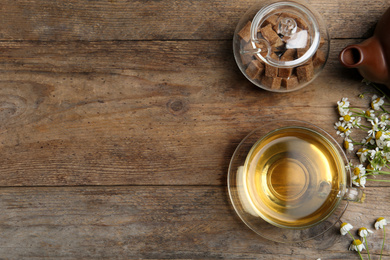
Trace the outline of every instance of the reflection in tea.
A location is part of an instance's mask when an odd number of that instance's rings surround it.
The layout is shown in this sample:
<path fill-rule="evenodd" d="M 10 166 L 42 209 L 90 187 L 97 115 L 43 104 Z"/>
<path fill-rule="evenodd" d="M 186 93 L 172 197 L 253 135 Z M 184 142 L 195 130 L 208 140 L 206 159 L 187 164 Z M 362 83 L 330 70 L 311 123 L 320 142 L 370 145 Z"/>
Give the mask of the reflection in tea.
<path fill-rule="evenodd" d="M 247 198 L 246 207 L 250 207 L 251 213 L 260 216 L 266 221 L 279 227 L 300 228 L 308 227 L 320 222 L 329 216 L 337 206 L 340 200 L 340 190 L 344 189 L 346 181 L 343 161 L 336 149 L 328 140 L 318 133 L 308 129 L 295 127 L 290 127 L 277 130 L 267 135 L 253 146 L 247 157 L 242 173 L 237 177 L 241 179 L 243 190 Z"/>

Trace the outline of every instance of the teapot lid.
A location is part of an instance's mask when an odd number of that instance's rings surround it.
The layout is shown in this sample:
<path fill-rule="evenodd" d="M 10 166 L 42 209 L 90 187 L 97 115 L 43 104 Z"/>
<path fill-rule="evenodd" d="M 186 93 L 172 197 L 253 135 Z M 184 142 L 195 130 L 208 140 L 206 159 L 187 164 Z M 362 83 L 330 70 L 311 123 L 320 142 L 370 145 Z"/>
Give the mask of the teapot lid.
<path fill-rule="evenodd" d="M 319 47 L 321 39 L 320 30 L 320 26 L 314 14 L 308 7 L 296 2 L 290 1 L 284 2 L 276 2 L 266 6 L 259 10 L 253 19 L 250 30 L 252 52 L 265 62 L 273 66 L 283 68 L 295 67 L 303 64 L 309 60 L 315 53 Z M 282 56 L 287 57 L 290 55 L 285 55 L 293 49 L 295 54 L 286 59 L 281 58 Z"/>

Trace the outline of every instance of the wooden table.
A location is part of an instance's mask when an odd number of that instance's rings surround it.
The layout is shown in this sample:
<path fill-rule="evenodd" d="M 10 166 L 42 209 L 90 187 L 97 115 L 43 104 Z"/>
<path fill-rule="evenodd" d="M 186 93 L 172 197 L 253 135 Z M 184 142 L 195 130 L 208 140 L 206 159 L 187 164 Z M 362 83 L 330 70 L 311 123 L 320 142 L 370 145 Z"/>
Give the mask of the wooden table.
<path fill-rule="evenodd" d="M 232 55 L 232 36 L 239 19 L 256 1 L 210 0 L 163 1 L 88 0 L 2 0 L 0 4 L 1 15 L 0 44 L 0 139 L 1 143 L 0 170 L 0 259 L 55 259 L 204 258 L 272 259 L 358 259 L 356 252 L 347 251 L 352 239 L 339 235 L 337 228 L 322 238 L 291 245 L 279 244 L 262 239 L 243 224 L 230 205 L 227 189 L 227 171 L 230 158 L 241 139 L 253 129 L 268 120 L 299 119 L 312 122 L 336 136 L 333 126 L 337 119 L 336 102 L 346 96 L 357 106 L 367 107 L 370 95 L 361 100 L 356 95 L 371 89 L 360 82 L 362 78 L 355 70 L 343 69 L 336 57 L 345 45 L 359 42 L 372 35 L 376 22 L 390 5 L 390 0 L 311 0 L 312 6 L 319 11 L 327 22 L 331 38 L 331 50 L 327 65 L 315 82 L 300 91 L 284 94 L 267 92 L 252 85 L 239 71 Z M 372 229 L 376 217 L 390 217 L 389 184 L 368 183 L 366 190 L 367 198 L 365 204 L 351 204 L 343 218 L 356 227 L 365 226 Z M 371 253 L 378 259 L 383 234 L 377 231 L 369 242 Z M 383 250 L 386 256 L 390 255 L 388 242 Z"/>

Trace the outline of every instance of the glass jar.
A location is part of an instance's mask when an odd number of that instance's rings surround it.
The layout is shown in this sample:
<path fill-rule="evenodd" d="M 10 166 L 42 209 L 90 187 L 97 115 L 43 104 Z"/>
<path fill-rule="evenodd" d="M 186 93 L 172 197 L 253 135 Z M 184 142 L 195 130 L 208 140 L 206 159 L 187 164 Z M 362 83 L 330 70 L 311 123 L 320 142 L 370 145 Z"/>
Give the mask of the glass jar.
<path fill-rule="evenodd" d="M 259 3 L 250 8 L 240 20 L 235 31 L 233 41 L 233 48 L 235 59 L 242 73 L 255 85 L 266 90 L 276 92 L 288 92 L 300 89 L 312 82 L 323 68 L 328 58 L 330 41 L 326 25 L 319 14 L 306 3 L 299 1 L 268 1 Z"/>

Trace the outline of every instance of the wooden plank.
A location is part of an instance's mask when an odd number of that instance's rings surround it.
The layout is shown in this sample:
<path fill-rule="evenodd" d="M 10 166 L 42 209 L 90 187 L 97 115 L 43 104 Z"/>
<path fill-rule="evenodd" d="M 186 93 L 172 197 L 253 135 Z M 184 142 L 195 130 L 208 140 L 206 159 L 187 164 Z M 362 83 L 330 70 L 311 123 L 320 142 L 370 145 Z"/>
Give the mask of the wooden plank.
<path fill-rule="evenodd" d="M 217 39 L 231 39 L 235 28 L 239 20 L 249 8 L 258 1 L 253 0 L 239 1 L 227 1 L 187 0 L 178 2 L 173 0 L 165 1 L 135 1 L 115 0 L 105 1 L 75 0 L 61 1 L 43 0 L 39 1 L 25 0 L 3 0 L 0 5 L 2 15 L 0 33 L 0 40 L 77 41 L 128 40 L 153 40 L 190 39 L 194 40 Z M 379 18 L 390 5 L 390 1 L 375 0 L 368 2 L 364 0 L 350 1 L 335 1 L 322 0 L 318 1 L 309 1 L 318 12 L 322 14 L 323 18 L 327 23 L 332 37 L 337 38 L 355 38 L 368 37 Z"/>
<path fill-rule="evenodd" d="M 368 97 L 363 101 L 357 98 L 358 93 L 368 90 L 355 71 L 342 69 L 335 58 L 337 50 L 351 41 L 337 40 L 326 69 L 313 84 L 299 91 L 285 94 L 272 93 L 261 90 L 248 82 L 238 70 L 232 56 L 228 41 L 203 41 L 193 45 L 183 42 L 158 42 L 159 47 L 154 49 L 155 60 L 143 52 L 133 56 L 126 53 L 130 50 L 145 50 L 155 45 L 155 42 L 138 42 L 135 46 L 128 42 L 93 43 L 89 44 L 69 43 L 13 43 L 0 56 L 0 60 L 7 60 L 0 64 L 1 75 L 0 88 L 0 186 L 108 185 L 149 184 L 220 185 L 226 181 L 226 173 L 230 158 L 235 148 L 243 137 L 266 120 L 299 119 L 309 121 L 322 127 L 335 136 L 333 125 L 337 118 L 335 107 L 337 101 L 346 95 L 355 104 L 363 106 L 369 103 Z M 118 64 L 110 63 L 109 60 L 118 60 Z"/>
<path fill-rule="evenodd" d="M 246 227 L 236 215 L 229 202 L 226 187 L 169 186 L 143 187 L 130 186 L 128 187 L 98 187 L 4 188 L 0 190 L 0 226 L 2 233 L 0 237 L 0 258 L 10 259 L 35 258 L 95 259 L 162 258 L 188 259 L 201 258 L 239 258 L 273 259 L 276 253 L 287 259 L 357 259 L 357 254 L 348 250 L 351 239 L 340 235 L 337 227 L 319 239 L 297 244 L 279 244 L 265 240 Z M 344 218 L 357 228 L 363 225 L 371 229 L 375 218 L 387 212 L 389 200 L 376 201 L 376 194 L 390 195 L 387 188 L 371 188 L 367 190 L 367 200 L 365 204 L 351 204 Z M 376 231 L 369 239 L 370 253 L 375 257 L 380 251 L 382 235 L 380 231 Z M 384 254 L 388 256 L 390 252 L 386 243 Z"/>

